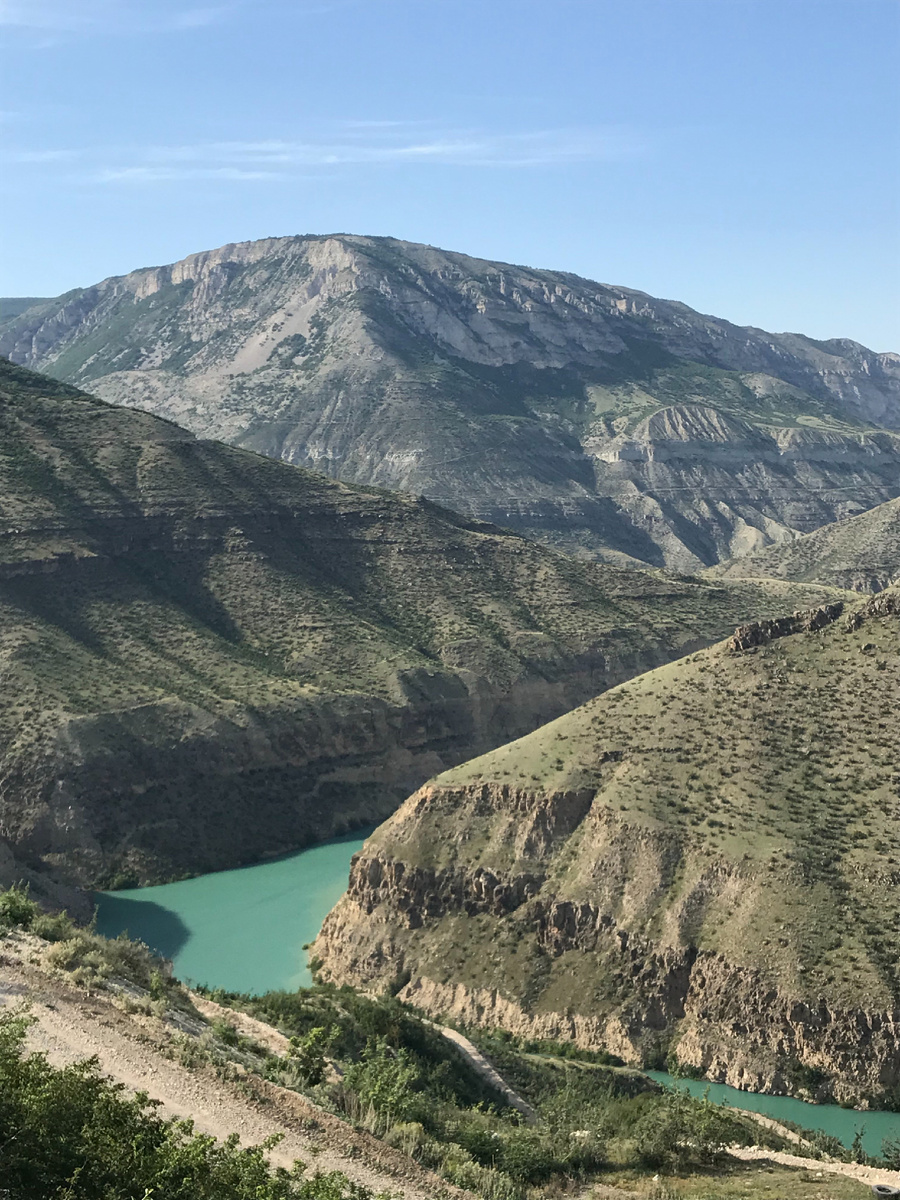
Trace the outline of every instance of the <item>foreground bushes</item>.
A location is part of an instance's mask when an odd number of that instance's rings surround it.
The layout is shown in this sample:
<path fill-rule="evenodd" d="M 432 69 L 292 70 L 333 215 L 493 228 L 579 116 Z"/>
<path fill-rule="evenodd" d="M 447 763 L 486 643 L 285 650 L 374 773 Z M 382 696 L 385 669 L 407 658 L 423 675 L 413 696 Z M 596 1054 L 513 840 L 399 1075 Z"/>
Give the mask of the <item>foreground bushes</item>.
<path fill-rule="evenodd" d="M 43 1054 L 25 1054 L 24 1041 L 28 1020 L 24 1015 L 0 1015 L 0 1180 L 10 1200 L 49 1200 L 52 1196 L 71 1200 L 267 1200 L 376 1200 L 370 1189 L 354 1184 L 338 1173 L 304 1179 L 302 1163 L 291 1172 L 270 1168 L 264 1154 L 270 1144 L 241 1150 L 236 1134 L 223 1143 L 193 1132 L 192 1123 L 161 1119 L 144 1093 L 132 1097 L 100 1075 L 95 1059 L 61 1069 L 52 1068 Z"/>

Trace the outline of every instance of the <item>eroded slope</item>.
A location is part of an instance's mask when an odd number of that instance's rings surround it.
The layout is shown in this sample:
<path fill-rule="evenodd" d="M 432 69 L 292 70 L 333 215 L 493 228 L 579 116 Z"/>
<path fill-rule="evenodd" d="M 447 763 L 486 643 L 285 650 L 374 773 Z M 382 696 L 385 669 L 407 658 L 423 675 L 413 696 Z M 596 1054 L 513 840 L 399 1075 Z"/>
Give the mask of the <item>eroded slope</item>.
<path fill-rule="evenodd" d="M 389 814 L 409 791 L 448 765 L 519 735 L 610 685 L 723 634 L 737 619 L 794 608 L 805 590 L 783 585 L 714 585 L 581 563 L 423 502 L 355 487 L 193 436 L 148 414 L 112 406 L 24 370 L 0 363 L 0 821 L 20 863 L 82 884 L 123 877 L 158 879 L 251 861 Z"/>
<path fill-rule="evenodd" d="M 196 254 L 176 264 L 133 272 L 34 306 L 0 329 L 0 352 L 121 403 L 150 409 L 195 431 L 351 481 L 416 492 L 458 510 L 612 562 L 632 560 L 689 571 L 796 536 L 899 495 L 900 430 L 900 359 L 845 340 L 823 341 L 735 326 L 677 303 L 565 274 L 491 262 L 393 239 L 338 235 L 268 239 Z"/>
<path fill-rule="evenodd" d="M 878 506 L 856 517 L 828 525 L 793 542 L 725 563 L 709 571 L 710 578 L 742 579 L 764 577 L 803 582 L 816 582 L 863 592 L 878 592 L 900 580 L 900 499 Z"/>

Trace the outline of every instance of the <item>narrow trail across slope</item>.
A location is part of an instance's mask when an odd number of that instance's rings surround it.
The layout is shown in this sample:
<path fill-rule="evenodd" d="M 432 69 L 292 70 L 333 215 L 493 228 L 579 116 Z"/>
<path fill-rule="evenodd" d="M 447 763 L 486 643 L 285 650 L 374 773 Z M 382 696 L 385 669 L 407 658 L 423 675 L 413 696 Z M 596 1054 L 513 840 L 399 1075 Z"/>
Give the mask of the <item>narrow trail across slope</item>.
<path fill-rule="evenodd" d="M 470 1040 L 451 1027 L 441 1026 L 432 1022 L 428 1022 L 453 1044 L 461 1056 L 479 1075 L 490 1086 L 504 1097 L 510 1105 L 518 1110 L 530 1125 L 537 1121 L 537 1115 L 534 1110 L 503 1078 L 494 1066 Z"/>
<path fill-rule="evenodd" d="M 193 1119 L 197 1131 L 220 1139 L 237 1132 L 243 1145 L 258 1144 L 275 1133 L 283 1136 L 269 1156 L 273 1164 L 290 1168 L 298 1157 L 309 1165 L 310 1171 L 340 1171 L 356 1182 L 407 1200 L 472 1200 L 470 1194 L 438 1178 L 406 1156 L 322 1110 L 299 1095 L 247 1074 L 234 1083 L 223 1082 L 211 1068 L 189 1069 L 165 1055 L 172 1036 L 157 1019 L 124 1013 L 106 995 L 88 995 L 45 973 L 6 949 L 0 961 L 0 1009 L 27 1002 L 36 1021 L 29 1032 L 29 1048 L 45 1052 L 54 1065 L 61 1066 L 95 1055 L 103 1072 L 133 1091 L 144 1091 L 160 1102 L 162 1115 Z"/>
<path fill-rule="evenodd" d="M 766 1161 L 807 1170 L 813 1168 L 824 1173 L 842 1175 L 872 1186 L 880 1184 L 900 1188 L 900 1171 L 896 1171 L 857 1164 L 809 1158 L 784 1152 L 755 1147 L 731 1147 L 728 1152 L 732 1156 L 745 1161 Z"/>

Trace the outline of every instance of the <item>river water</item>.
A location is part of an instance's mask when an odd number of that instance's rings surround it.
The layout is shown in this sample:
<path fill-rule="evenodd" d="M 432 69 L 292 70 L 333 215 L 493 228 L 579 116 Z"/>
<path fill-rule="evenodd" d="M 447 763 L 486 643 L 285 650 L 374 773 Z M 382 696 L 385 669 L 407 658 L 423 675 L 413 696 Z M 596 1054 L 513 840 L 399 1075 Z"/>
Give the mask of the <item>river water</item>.
<path fill-rule="evenodd" d="M 165 885 L 97 894 L 99 932 L 112 938 L 125 931 L 173 961 L 176 975 L 184 981 L 254 994 L 277 989 L 292 990 L 312 983 L 303 944 L 313 941 L 325 917 L 346 888 L 351 856 L 360 849 L 368 830 L 343 837 L 278 860 Z M 676 1080 L 661 1072 L 648 1072 L 656 1081 L 687 1087 L 694 1095 L 703 1095 L 708 1087 L 710 1099 L 824 1131 L 849 1146 L 858 1128 L 862 1129 L 865 1150 L 877 1155 L 885 1138 L 900 1139 L 900 1114 L 856 1111 L 828 1105 L 814 1105 L 790 1098 L 755 1094 L 704 1081 Z"/>
<path fill-rule="evenodd" d="M 701 1080 L 676 1079 L 664 1072 L 646 1071 L 647 1075 L 660 1083 L 685 1088 L 694 1096 L 702 1097 L 707 1091 L 712 1102 L 763 1114 L 777 1120 L 795 1122 L 808 1129 L 820 1130 L 839 1139 L 846 1147 L 850 1146 L 858 1129 L 862 1131 L 863 1146 L 868 1154 L 878 1155 L 885 1139 L 900 1139 L 900 1113 L 876 1112 L 862 1112 L 833 1105 L 815 1105 L 794 1098 L 753 1093 Z"/>
<path fill-rule="evenodd" d="M 347 887 L 350 860 L 371 829 L 345 836 L 280 859 L 164 885 L 96 894 L 98 932 L 112 938 L 125 931 L 173 962 L 175 973 L 183 981 L 253 994 L 282 989 L 292 990 L 312 983 L 303 946 L 315 938 L 324 919 Z"/>

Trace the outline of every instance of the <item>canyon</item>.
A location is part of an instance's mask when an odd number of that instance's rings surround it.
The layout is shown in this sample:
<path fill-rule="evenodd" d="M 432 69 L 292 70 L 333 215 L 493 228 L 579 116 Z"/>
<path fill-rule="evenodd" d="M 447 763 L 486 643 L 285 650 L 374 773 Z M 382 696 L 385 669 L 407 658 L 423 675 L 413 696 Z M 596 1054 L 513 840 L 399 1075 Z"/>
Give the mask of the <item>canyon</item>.
<path fill-rule="evenodd" d="M 82 886 L 158 881 L 257 861 L 384 818 L 432 774 L 528 731 L 621 680 L 715 640 L 756 614 L 774 616 L 833 594 L 831 589 L 777 582 L 710 582 L 579 561 L 417 498 L 352 486 L 248 452 L 197 438 L 173 423 L 99 400 L 10 363 L 0 363 L 0 832 L 20 868 Z"/>
<path fill-rule="evenodd" d="M 900 784 L 896 720 L 900 594 L 895 587 L 853 605 L 832 604 L 785 621 L 752 623 L 719 645 L 625 683 L 528 736 L 431 780 L 367 841 L 352 863 L 349 891 L 328 917 L 314 948 L 323 979 L 367 988 L 387 986 L 424 1011 L 448 1014 L 464 1022 L 616 1053 L 628 1063 L 669 1064 L 738 1087 L 866 1106 L 895 1103 L 900 1095 L 900 918 L 896 896 Z"/>

